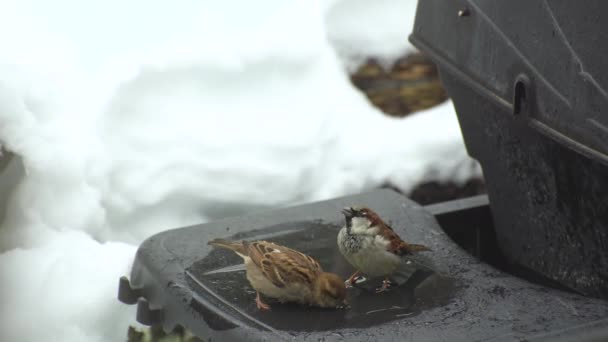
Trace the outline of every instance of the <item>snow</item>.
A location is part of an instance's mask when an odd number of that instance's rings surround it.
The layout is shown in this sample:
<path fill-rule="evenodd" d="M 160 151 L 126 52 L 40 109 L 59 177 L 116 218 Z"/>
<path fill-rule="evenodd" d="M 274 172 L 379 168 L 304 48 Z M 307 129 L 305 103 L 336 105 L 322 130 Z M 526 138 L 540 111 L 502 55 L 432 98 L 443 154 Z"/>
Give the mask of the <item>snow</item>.
<path fill-rule="evenodd" d="M 374 0 L 372 5 L 368 0 L 352 0 L 348 1 L 337 1 L 328 11 L 325 20 L 327 35 L 332 45 L 347 68 L 354 71 L 368 56 L 372 56 L 387 66 L 392 61 L 406 52 L 414 49 L 407 39 L 413 28 L 413 22 L 417 1 L 400 0 Z"/>
<path fill-rule="evenodd" d="M 2 305 L 0 309 L 2 320 L 2 341 L 124 341 L 126 332 L 134 313 L 129 306 L 116 305 L 117 279 L 128 271 L 129 265 L 128 261 L 134 257 L 135 247 L 122 243 L 110 242 L 101 244 L 94 241 L 84 232 L 66 232 L 49 239 L 43 247 L 32 249 L 14 249 L 1 254 L 0 275 L 2 275 Z"/>
<path fill-rule="evenodd" d="M 124 341 L 128 324 L 134 325 L 134 308 L 116 301 L 118 278 L 127 273 L 138 244 L 146 237 L 163 230 L 257 210 L 325 199 L 369 189 L 388 181 L 406 190 L 425 179 L 464 181 L 480 170 L 467 158 L 451 102 L 404 119 L 387 118 L 369 104 L 366 98 L 351 85 L 344 68 L 353 68 L 368 52 L 388 61 L 412 47 L 406 41 L 412 26 L 414 0 L 277 1 L 181 1 L 169 4 L 143 1 L 93 3 L 67 0 L 52 1 L 28 0 L 1 5 L 0 21 L 0 145 L 20 156 L 12 161 L 15 170 L 22 161 L 23 171 L 0 176 L 0 182 L 14 187 L 0 186 L 8 200 L 6 215 L 0 227 L 0 300 L 2 304 L 1 341 Z"/>

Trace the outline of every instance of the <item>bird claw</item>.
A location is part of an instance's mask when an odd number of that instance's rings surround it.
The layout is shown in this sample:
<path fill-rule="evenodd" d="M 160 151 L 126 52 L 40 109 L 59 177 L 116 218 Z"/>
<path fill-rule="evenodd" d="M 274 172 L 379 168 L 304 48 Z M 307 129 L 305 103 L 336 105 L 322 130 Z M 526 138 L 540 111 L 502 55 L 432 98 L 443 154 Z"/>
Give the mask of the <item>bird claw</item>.
<path fill-rule="evenodd" d="M 267 311 L 271 310 L 271 307 L 267 304 L 263 302 L 259 294 L 259 292 L 256 296 L 256 305 L 259 310 L 263 311 Z"/>
<path fill-rule="evenodd" d="M 375 292 L 377 293 L 381 293 L 389 290 L 392 285 L 392 284 L 388 279 L 384 279 L 386 280 L 383 280 L 382 285 L 381 287 L 377 288 Z"/>
<path fill-rule="evenodd" d="M 260 302 L 259 302 L 257 303 L 256 304 L 258 309 L 262 311 L 270 311 L 271 309 L 271 308 L 268 304 Z"/>
<path fill-rule="evenodd" d="M 360 282 L 365 280 L 365 277 L 363 276 L 357 275 L 359 276 L 352 277 L 345 281 L 345 284 L 346 288 L 350 288 L 354 287 L 354 285 Z"/>
<path fill-rule="evenodd" d="M 269 305 L 265 303 L 258 303 L 257 306 L 259 310 L 264 311 L 270 311 L 270 305 Z"/>

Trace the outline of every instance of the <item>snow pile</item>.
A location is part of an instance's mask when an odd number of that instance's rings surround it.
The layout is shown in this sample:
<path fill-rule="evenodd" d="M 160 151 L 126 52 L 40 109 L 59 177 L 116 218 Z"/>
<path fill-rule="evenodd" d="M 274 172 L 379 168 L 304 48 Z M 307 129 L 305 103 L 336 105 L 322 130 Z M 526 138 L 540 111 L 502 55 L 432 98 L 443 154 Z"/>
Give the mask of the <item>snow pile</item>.
<path fill-rule="evenodd" d="M 91 4 L 64 0 L 49 2 L 32 0 L 14 2 L 0 12 L 0 46 L 8 52 L 0 57 L 0 144 L 22 156 L 25 172 L 15 180 L 17 188 L 10 198 L 6 217 L 0 228 L 0 301 L 2 305 L 1 341 L 40 341 L 124 340 L 127 324 L 134 324 L 134 307 L 123 306 L 115 300 L 118 276 L 126 274 L 138 243 L 158 231 L 255 210 L 329 198 L 368 189 L 388 180 L 406 190 L 425 178 L 466 180 L 476 169 L 470 167 L 450 102 L 403 120 L 384 117 L 349 82 L 343 66 L 354 64 L 367 49 L 387 59 L 406 49 L 413 11 L 395 15 L 395 9 L 413 8 L 413 1 L 216 1 L 184 1 L 164 5 L 140 1 Z"/>
<path fill-rule="evenodd" d="M 135 247 L 121 243 L 98 243 L 82 232 L 65 232 L 59 236 L 49 239 L 45 245 L 39 248 L 25 250 L 15 249 L 2 254 L 0 260 L 0 273 L 2 281 L 2 305 L 0 309 L 2 320 L 1 341 L 124 341 L 126 332 L 134 313 L 131 307 L 116 304 L 117 279 L 128 272 L 129 262 L 134 256 Z"/>
<path fill-rule="evenodd" d="M 417 1 L 400 0 L 374 0 L 372 5 L 369 0 L 351 0 L 349 1 L 338 1 L 328 10 L 325 21 L 328 38 L 346 66 L 350 70 L 355 70 L 367 57 L 372 56 L 387 66 L 396 58 L 403 55 L 407 51 L 415 50 L 407 39 L 413 28 L 413 22 Z"/>

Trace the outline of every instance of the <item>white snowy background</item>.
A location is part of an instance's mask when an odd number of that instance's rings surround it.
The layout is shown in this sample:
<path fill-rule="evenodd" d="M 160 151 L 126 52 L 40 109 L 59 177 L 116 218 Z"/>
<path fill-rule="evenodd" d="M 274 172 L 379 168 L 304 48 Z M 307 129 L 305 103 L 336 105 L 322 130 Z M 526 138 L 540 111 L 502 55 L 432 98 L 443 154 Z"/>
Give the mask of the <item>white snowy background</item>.
<path fill-rule="evenodd" d="M 6 212 L 0 225 L 0 341 L 125 341 L 128 325 L 134 325 L 135 307 L 121 304 L 116 299 L 118 278 L 128 272 L 138 244 L 145 238 L 160 231 L 257 210 L 319 200 L 368 190 L 388 181 L 407 191 L 425 179 L 463 181 L 478 171 L 467 157 L 451 102 L 400 120 L 382 115 L 349 81 L 347 73 L 371 54 L 388 63 L 408 49 L 416 4 L 414 0 L 183 0 L 168 2 L 142 1 L 23 0 L 0 2 L 0 145 L 18 155 L 0 176 L 0 201 Z"/>

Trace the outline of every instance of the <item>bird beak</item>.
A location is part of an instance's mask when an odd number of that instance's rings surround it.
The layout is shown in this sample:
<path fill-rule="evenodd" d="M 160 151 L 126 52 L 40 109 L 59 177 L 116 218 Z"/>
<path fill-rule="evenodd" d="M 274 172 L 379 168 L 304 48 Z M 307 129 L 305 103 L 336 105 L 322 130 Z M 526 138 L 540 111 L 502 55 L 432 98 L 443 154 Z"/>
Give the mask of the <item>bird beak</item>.
<path fill-rule="evenodd" d="M 342 211 L 343 215 L 347 218 L 352 218 L 355 214 L 355 210 L 353 208 L 349 207 L 345 207 Z"/>

